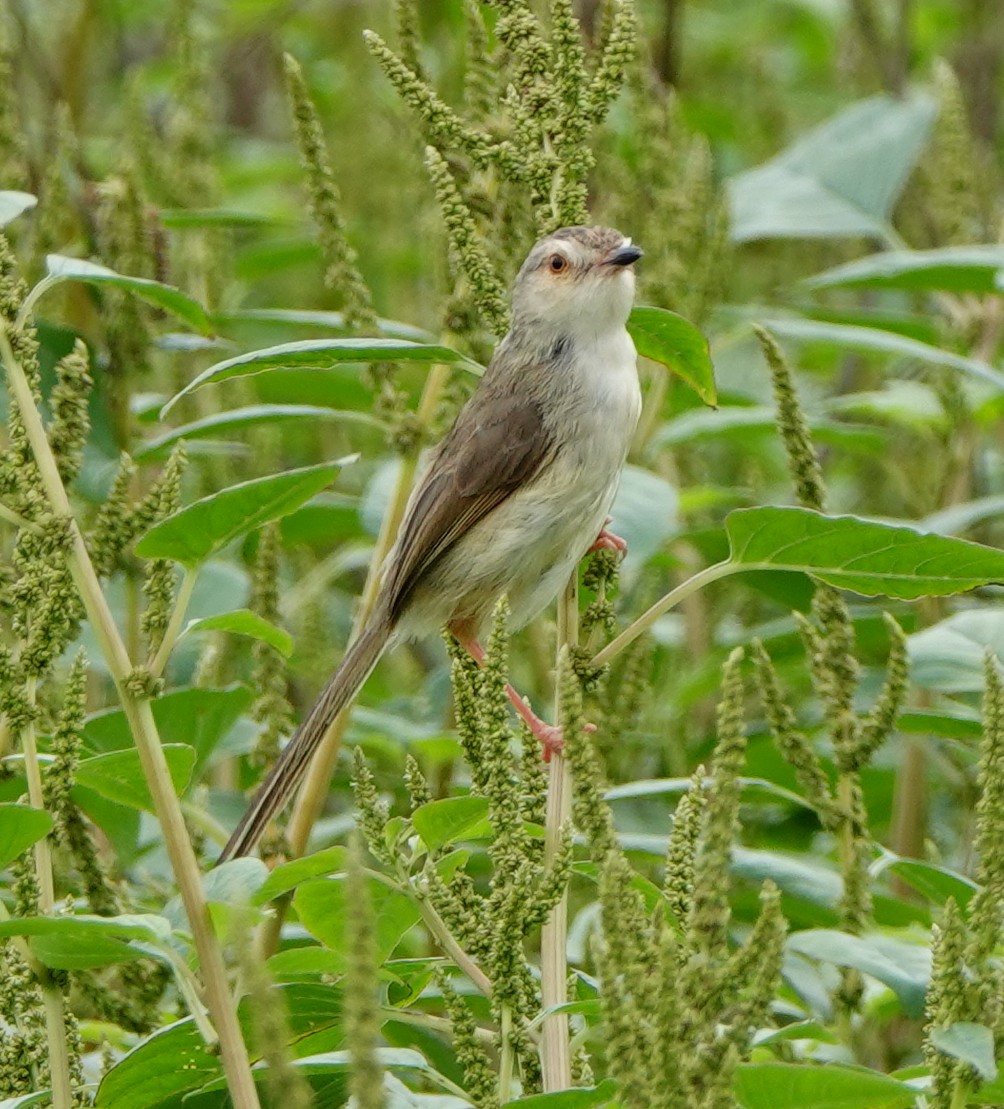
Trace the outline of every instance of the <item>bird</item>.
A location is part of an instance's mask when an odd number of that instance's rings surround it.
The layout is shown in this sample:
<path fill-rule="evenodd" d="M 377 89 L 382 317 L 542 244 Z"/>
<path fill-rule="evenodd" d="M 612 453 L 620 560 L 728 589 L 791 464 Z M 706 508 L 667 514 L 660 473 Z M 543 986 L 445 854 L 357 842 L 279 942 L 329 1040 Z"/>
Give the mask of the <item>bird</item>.
<path fill-rule="evenodd" d="M 446 628 L 480 664 L 485 659 L 480 639 L 501 596 L 508 598 L 511 631 L 525 625 L 556 597 L 588 549 L 625 550 L 626 543 L 605 527 L 642 407 L 636 350 L 626 326 L 635 295 L 634 265 L 644 253 L 618 230 L 599 226 L 569 226 L 544 236 L 532 246 L 512 285 L 510 325 L 477 386 L 443 439 L 433 448 L 408 501 L 396 539 L 383 564 L 377 596 L 369 618 L 251 800 L 217 862 L 249 854 L 299 784 L 334 717 L 352 700 L 388 647 Z M 561 746 L 560 729 L 541 721 L 510 685 L 509 699 L 543 745 L 545 757 Z"/>

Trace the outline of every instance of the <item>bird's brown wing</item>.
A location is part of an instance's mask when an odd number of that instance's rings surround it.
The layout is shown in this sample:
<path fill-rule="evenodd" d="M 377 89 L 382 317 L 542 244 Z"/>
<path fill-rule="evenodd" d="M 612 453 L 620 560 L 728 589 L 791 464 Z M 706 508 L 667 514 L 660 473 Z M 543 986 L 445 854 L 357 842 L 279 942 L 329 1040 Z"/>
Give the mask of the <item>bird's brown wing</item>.
<path fill-rule="evenodd" d="M 481 388 L 462 411 L 455 424 L 433 456 L 401 527 L 396 556 L 384 584 L 393 621 L 399 616 L 408 597 L 430 566 L 475 525 L 521 486 L 530 481 L 554 451 L 553 438 L 544 423 L 539 404 L 525 396 Z"/>

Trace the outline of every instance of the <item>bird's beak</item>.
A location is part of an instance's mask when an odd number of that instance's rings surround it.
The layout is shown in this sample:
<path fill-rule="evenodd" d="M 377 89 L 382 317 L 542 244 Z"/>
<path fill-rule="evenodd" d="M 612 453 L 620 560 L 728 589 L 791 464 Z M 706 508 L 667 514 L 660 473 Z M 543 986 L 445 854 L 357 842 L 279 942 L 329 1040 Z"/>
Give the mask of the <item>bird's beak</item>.
<path fill-rule="evenodd" d="M 626 244 L 617 248 L 608 255 L 605 260 L 606 264 L 619 267 L 623 267 L 631 265 L 640 259 L 643 255 L 643 251 L 638 247 L 632 244 Z"/>

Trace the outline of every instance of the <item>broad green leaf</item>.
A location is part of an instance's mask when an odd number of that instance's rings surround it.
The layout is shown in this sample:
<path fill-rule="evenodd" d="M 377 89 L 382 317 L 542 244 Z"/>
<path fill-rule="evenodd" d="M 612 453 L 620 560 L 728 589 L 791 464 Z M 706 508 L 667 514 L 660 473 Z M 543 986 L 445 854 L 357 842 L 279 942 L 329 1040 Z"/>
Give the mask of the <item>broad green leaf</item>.
<path fill-rule="evenodd" d="M 946 693 L 978 692 L 984 688 L 985 653 L 989 648 L 998 659 L 1004 660 L 1004 613 L 998 608 L 973 608 L 963 610 L 908 637 L 907 644 L 911 667 L 911 679 L 920 686 Z"/>
<path fill-rule="evenodd" d="M 75 775 L 76 784 L 91 789 L 107 799 L 123 805 L 150 812 L 155 812 L 153 803 L 136 749 L 131 748 L 95 755 L 81 760 Z M 194 749 L 186 744 L 165 743 L 163 749 L 176 794 L 181 795 L 189 783 L 196 756 Z"/>
<path fill-rule="evenodd" d="M 827 1065 L 773 1063 L 743 1063 L 738 1066 L 734 1086 L 736 1098 L 743 1109 L 867 1109 L 907 1109 L 915 1104 L 916 1091 L 902 1082 L 876 1071 L 842 1066 L 831 1063 Z"/>
<path fill-rule="evenodd" d="M 350 459 L 343 459 L 337 462 L 314 465 L 241 483 L 204 498 L 164 519 L 144 534 L 136 544 L 136 553 L 142 557 L 172 559 L 188 566 L 195 566 L 232 541 L 267 522 L 284 516 L 298 508 L 332 482 Z"/>
<path fill-rule="evenodd" d="M 197 751 L 197 768 L 203 765 L 251 704 L 252 692 L 243 685 L 222 689 L 184 688 L 170 691 L 153 701 L 151 706 L 163 743 L 170 744 L 183 739 Z M 134 741 L 124 712 L 115 709 L 96 713 L 86 720 L 84 728 L 85 743 L 93 751 L 131 750 Z"/>
<path fill-rule="evenodd" d="M 808 509 L 789 507 L 764 507 L 735 510 L 725 520 L 731 551 L 730 564 L 739 568 L 801 571 L 837 587 L 869 596 L 884 595 L 906 600 L 964 592 L 989 583 L 1004 581 L 1004 552 L 960 539 L 921 533 L 909 528 L 869 521 L 853 516 L 826 516 Z"/>
<path fill-rule="evenodd" d="M 668 310 L 647 306 L 637 306 L 631 310 L 627 326 L 639 355 L 664 365 L 693 389 L 704 403 L 713 406 L 717 399 L 713 365 L 707 339 L 699 329 L 684 318 Z"/>
<path fill-rule="evenodd" d="M 851 287 L 889 288 L 911 290 L 943 290 L 955 293 L 991 294 L 999 290 L 996 281 L 998 273 L 1004 269 L 1004 245 L 977 245 L 913 251 L 897 250 L 876 253 L 826 271 L 805 281 L 812 288 Z"/>
<path fill-rule="evenodd" d="M 930 1041 L 938 1051 L 972 1066 L 984 1081 L 992 1082 L 998 1078 L 998 1068 L 995 1056 L 994 1034 L 986 1025 L 969 1022 L 957 1022 L 944 1027 L 931 1029 L 928 1033 Z"/>
<path fill-rule="evenodd" d="M 0 922 L 0 937 L 19 935 L 28 937 L 33 953 L 44 965 L 57 969 L 80 969 L 111 965 L 151 956 L 149 951 L 130 942 L 134 941 L 159 947 L 170 938 L 170 926 L 163 917 L 148 915 L 129 915 L 106 918 L 80 915 L 66 916 L 16 918 Z"/>
<path fill-rule="evenodd" d="M 247 323 L 253 324 L 280 325 L 300 330 L 305 327 L 340 332 L 350 331 L 343 313 L 332 311 L 276 309 L 241 309 L 233 311 L 223 311 L 212 314 L 214 323 L 224 328 L 228 325 Z M 424 343 L 435 343 L 435 337 L 431 332 L 397 320 L 378 318 L 376 322 L 378 329 L 384 336 Z"/>
<path fill-rule="evenodd" d="M 293 637 L 287 632 L 247 608 L 190 621 L 186 626 L 182 634 L 187 635 L 198 632 L 213 631 L 224 631 L 255 639 L 267 643 L 285 657 L 290 657 L 293 649 Z"/>
<path fill-rule="evenodd" d="M 201 1086 L 219 1074 L 221 1070 L 219 1055 L 207 1047 L 190 1017 L 156 1030 L 118 1061 L 105 1075 L 99 1087 L 95 1102 L 96 1109 L 146 1109 L 167 1104 L 181 1106 L 181 1094 Z"/>
<path fill-rule="evenodd" d="M 679 527 L 678 510 L 679 498 L 676 489 L 665 480 L 652 472 L 629 464 L 624 468 L 611 512 L 616 530 L 628 542 L 628 549 L 626 570 L 641 566 L 650 558 L 664 548 L 666 541 L 677 532 Z"/>
<path fill-rule="evenodd" d="M 900 731 L 912 734 L 941 736 L 946 738 L 970 740 L 977 739 L 982 735 L 982 722 L 978 713 L 968 710 L 963 706 L 955 704 L 951 711 L 944 710 L 908 710 L 901 712 L 897 720 L 897 727 Z"/>
<path fill-rule="evenodd" d="M 945 432 L 950 422 L 941 399 L 931 386 L 911 380 L 891 380 L 881 389 L 851 393 L 830 399 L 826 406 L 829 411 L 901 426 L 920 433 Z M 884 444 L 888 442 L 887 433 L 882 435 Z"/>
<path fill-rule="evenodd" d="M 692 780 L 688 778 L 670 778 L 668 779 L 640 779 L 608 789 L 604 797 L 609 802 L 645 797 L 681 794 L 688 792 L 692 786 Z M 742 777 L 738 781 L 745 797 L 750 793 L 763 793 L 768 800 L 780 799 L 802 808 L 811 808 L 807 801 L 798 793 L 765 779 Z"/>
<path fill-rule="evenodd" d="M 736 846 L 732 851 L 731 870 L 733 874 L 759 886 L 768 878 L 785 893 L 809 903 L 827 909 L 835 908 L 839 901 L 841 890 L 840 877 L 830 867 L 829 863 L 799 855 Z"/>
<path fill-rule="evenodd" d="M 752 1041 L 753 1046 L 759 1046 L 799 1039 L 811 1039 L 819 1042 L 832 1043 L 839 1042 L 837 1035 L 831 1030 L 814 1020 L 804 1020 L 793 1022 L 776 1029 L 772 1028 L 762 1029 L 754 1034 Z"/>
<path fill-rule="evenodd" d="M 860 236 L 890 239 L 890 214 L 925 144 L 936 114 L 936 105 L 928 95 L 915 95 L 903 99 L 884 95 L 857 102 L 803 136 L 773 160 L 733 177 L 729 183 L 732 239 L 737 242 L 776 237 L 797 238 Z"/>
<path fill-rule="evenodd" d="M 780 338 L 807 343 L 824 343 L 844 349 L 900 357 L 913 361 L 955 369 L 993 385 L 998 389 L 1004 388 L 1004 376 L 985 362 L 953 353 L 899 334 L 874 328 L 830 323 L 811 319 L 773 318 L 762 321 L 765 327 Z"/>
<path fill-rule="evenodd" d="M 923 1015 L 925 998 L 930 976 L 930 952 L 928 948 L 901 942 L 880 934 L 861 937 L 830 929 L 816 929 L 792 934 L 787 941 L 787 949 L 833 965 L 856 969 L 877 979 L 894 991 L 907 1015 L 914 1018 Z"/>
<path fill-rule="evenodd" d="M 777 413 L 773 407 L 753 405 L 724 407 L 714 410 L 696 408 L 682 413 L 665 424 L 652 439 L 659 445 L 674 446 L 720 439 L 746 442 L 754 436 L 777 434 Z M 813 418 L 809 416 L 809 423 L 814 439 L 824 444 L 873 451 L 883 448 L 887 439 L 880 431 L 866 426 L 843 423 L 821 417 Z"/>
<path fill-rule="evenodd" d="M 452 1090 L 457 1088 L 428 1062 L 420 1052 L 409 1048 L 378 1047 L 374 1049 L 374 1054 L 380 1066 L 385 1070 L 411 1072 L 422 1075 L 424 1079 L 443 1088 Z M 347 1050 L 321 1052 L 293 1059 L 288 1063 L 305 1076 L 349 1075 L 356 1065 L 353 1053 Z M 199 1093 L 205 1093 L 225 1088 L 225 1079 L 221 1077 L 213 1080 L 200 1088 Z M 254 1069 L 256 1082 L 262 1082 L 265 1076 L 263 1066 L 257 1065 Z"/>
<path fill-rule="evenodd" d="M 954 535 L 962 533 L 974 525 L 1004 515 L 1004 496 L 999 494 L 982 497 L 945 508 L 926 517 L 920 523 L 921 528 L 937 533 Z"/>
<path fill-rule="evenodd" d="M 273 870 L 254 896 L 254 904 L 262 905 L 295 888 L 304 881 L 345 871 L 347 863 L 347 848 L 338 845 L 280 865 Z"/>
<path fill-rule="evenodd" d="M 258 893 L 269 875 L 268 867 L 262 860 L 251 857 L 239 857 L 215 866 L 203 876 L 202 884 L 206 901 L 239 906 L 256 903 Z"/>
<path fill-rule="evenodd" d="M 209 367 L 197 376 L 164 406 L 162 417 L 184 396 L 206 384 L 290 367 L 311 368 L 329 368 L 342 363 L 380 361 L 464 364 L 474 368 L 474 364 L 462 354 L 442 345 L 421 343 L 401 339 L 379 338 L 342 338 L 306 340 L 278 345 L 228 359 Z"/>
<path fill-rule="evenodd" d="M 179 441 L 219 436 L 253 426 L 301 421 L 316 425 L 327 423 L 342 424 L 353 424 L 379 429 L 385 426 L 383 422 L 368 412 L 349 410 L 338 410 L 322 406 L 287 404 L 260 404 L 216 413 L 174 429 L 142 445 L 135 453 L 136 459 L 147 459 L 164 455 Z"/>
<path fill-rule="evenodd" d="M 347 900 L 345 878 L 341 876 L 331 879 L 311 880 L 300 885 L 292 899 L 301 923 L 336 955 L 344 968 L 346 957 L 346 919 L 355 909 Z M 378 963 L 383 963 L 391 954 L 403 936 L 419 919 L 419 910 L 406 895 L 373 879 L 367 879 L 373 914 L 373 935 Z"/>
<path fill-rule="evenodd" d="M 34 195 L 24 192 L 13 190 L 1 190 L 0 195 L 0 227 L 5 226 L 27 211 L 35 207 L 37 203 L 37 199 Z"/>
<path fill-rule="evenodd" d="M 53 821 L 48 812 L 25 805 L 13 803 L 0 804 L 0 868 L 4 868 L 52 829 Z"/>
<path fill-rule="evenodd" d="M 192 208 L 190 209 L 163 209 L 158 213 L 160 222 L 166 227 L 177 228 L 228 227 L 261 227 L 287 222 L 276 215 L 222 208 Z"/>
<path fill-rule="evenodd" d="M 596 1087 L 583 1087 L 564 1090 L 551 1093 L 530 1095 L 506 1102 L 504 1106 L 513 1109 L 591 1109 L 598 1106 L 607 1106 L 617 1095 L 617 1085 L 611 1078 Z"/>
<path fill-rule="evenodd" d="M 205 334 L 212 333 L 212 326 L 204 309 L 199 303 L 178 288 L 149 279 L 122 275 L 107 267 L 83 260 L 52 254 L 46 258 L 50 284 L 73 280 L 92 285 L 112 287 L 127 291 L 183 320 L 196 330 Z"/>
<path fill-rule="evenodd" d="M 934 864 L 907 858 L 898 858 L 890 853 L 888 861 L 883 860 L 880 866 L 873 865 L 871 873 L 873 877 L 888 871 L 893 873 L 909 886 L 936 904 L 943 905 L 950 896 L 960 907 L 965 908 L 979 887 L 974 881 L 963 875 Z"/>
<path fill-rule="evenodd" d="M 463 796 L 434 800 L 421 806 L 412 813 L 412 823 L 425 844 L 432 851 L 462 839 L 481 839 L 491 834 L 491 825 L 488 819 L 488 803 L 485 797 Z"/>

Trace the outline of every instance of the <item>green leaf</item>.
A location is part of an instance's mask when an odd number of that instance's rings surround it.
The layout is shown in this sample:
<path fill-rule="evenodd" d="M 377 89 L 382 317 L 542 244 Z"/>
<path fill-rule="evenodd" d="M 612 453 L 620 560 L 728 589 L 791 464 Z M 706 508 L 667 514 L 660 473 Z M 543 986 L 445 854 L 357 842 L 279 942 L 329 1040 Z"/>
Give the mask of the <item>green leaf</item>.
<path fill-rule="evenodd" d="M 263 905 L 289 891 L 308 880 L 345 871 L 348 855 L 346 847 L 338 845 L 280 865 L 273 870 L 252 899 L 256 905 Z"/>
<path fill-rule="evenodd" d="M 0 1109 L 27 1109 L 31 1106 L 42 1105 L 48 1106 L 52 1104 L 51 1090 L 43 1090 L 43 1091 L 12 1098 L 0 1100 Z"/>
<path fill-rule="evenodd" d="M 48 812 L 25 805 L 10 803 L 0 804 L 0 868 L 4 868 L 52 829 L 53 821 Z"/>
<path fill-rule="evenodd" d="M 157 524 L 143 535 L 135 546 L 136 553 L 145 558 L 169 558 L 188 566 L 196 566 L 230 542 L 265 523 L 294 511 L 332 482 L 351 457 L 332 463 L 319 464 L 251 480 L 222 490 L 178 511 Z"/>
<path fill-rule="evenodd" d="M 293 638 L 288 632 L 266 620 L 258 614 L 246 608 L 189 621 L 181 635 L 186 635 L 207 631 L 224 631 L 255 639 L 267 643 L 285 657 L 290 657 L 293 649 Z"/>
<path fill-rule="evenodd" d="M 993 384 L 998 389 L 1004 388 L 1004 376 L 985 362 L 953 353 L 903 335 L 875 328 L 830 323 L 811 319 L 774 318 L 762 321 L 766 328 L 779 337 L 797 342 L 830 344 L 845 349 L 900 357 L 914 361 L 958 370 L 980 380 Z"/>
<path fill-rule="evenodd" d="M 676 489 L 665 480 L 652 472 L 633 465 L 626 465 L 624 469 L 611 512 L 616 530 L 628 543 L 628 568 L 640 566 L 664 548 L 666 541 L 677 532 L 679 527 L 678 510 L 679 499 Z"/>
<path fill-rule="evenodd" d="M 769 162 L 733 177 L 729 183 L 732 240 L 739 242 L 765 238 L 802 238 L 860 236 L 890 239 L 889 219 L 894 205 L 922 151 L 936 115 L 936 104 L 927 94 L 901 98 L 883 95 L 859 101 L 798 139 L 792 146 Z"/>
<path fill-rule="evenodd" d="M 488 803 L 486 797 L 464 796 L 441 799 L 428 802 L 414 811 L 411 819 L 416 831 L 430 850 L 436 850 L 461 839 L 480 839 L 491 835 L 491 825 L 488 819 Z"/>
<path fill-rule="evenodd" d="M 92 285 L 113 287 L 129 292 L 179 318 L 201 333 L 212 334 L 212 325 L 204 309 L 199 303 L 177 288 L 149 279 L 122 275 L 107 267 L 83 260 L 52 254 L 47 256 L 47 269 L 52 284 L 73 280 Z"/>
<path fill-rule="evenodd" d="M 147 785 L 137 751 L 131 748 L 95 755 L 84 759 L 80 762 L 75 775 L 76 784 L 89 788 L 107 799 L 123 805 L 149 812 L 155 812 L 154 804 Z M 176 794 L 181 795 L 190 781 L 196 757 L 194 749 L 188 744 L 163 744 L 163 750 Z"/>
<path fill-rule="evenodd" d="M 28 937 L 33 952 L 44 965 L 57 969 L 80 969 L 111 965 L 150 956 L 150 951 L 130 942 L 137 941 L 157 948 L 168 941 L 171 933 L 169 924 L 163 917 L 151 915 L 126 915 L 106 918 L 81 915 L 77 916 L 14 918 L 0 923 L 0 937 L 19 935 Z"/>
<path fill-rule="evenodd" d="M 942 1053 L 968 1064 L 974 1068 L 983 1080 L 990 1082 L 995 1081 L 998 1076 L 998 1068 L 995 1056 L 994 1036 L 991 1029 L 981 1024 L 969 1022 L 957 1022 L 944 1027 L 931 1029 L 928 1034 L 931 1043 Z"/>
<path fill-rule="evenodd" d="M 830 1064 L 823 1066 L 808 1064 L 771 1063 L 745 1063 L 738 1066 L 734 1085 L 736 1097 L 743 1109 L 862 1109 L 905 1109 L 914 1105 L 917 1092 L 900 1081 L 875 1071 Z"/>
<path fill-rule="evenodd" d="M 876 253 L 826 271 L 807 280 L 806 284 L 813 288 L 852 287 L 886 288 L 910 290 L 943 290 L 955 293 L 991 294 L 998 291 L 997 276 L 1004 267 L 1004 245 L 978 245 L 913 251 L 897 250 Z"/>
<path fill-rule="evenodd" d="M 241 309 L 233 311 L 222 311 L 213 314 L 213 321 L 221 327 L 244 323 L 271 325 L 280 325 L 298 330 L 305 327 L 342 332 L 350 331 L 343 313 L 331 311 L 277 309 Z M 424 343 L 435 343 L 435 337 L 430 331 L 396 320 L 377 318 L 377 328 L 384 336 Z"/>
<path fill-rule="evenodd" d="M 152 701 L 152 711 L 163 741 L 167 744 L 183 739 L 197 751 L 197 768 L 203 765 L 251 704 L 253 694 L 244 685 L 221 689 L 184 688 L 170 691 Z M 97 713 L 88 718 L 84 727 L 84 741 L 92 751 L 130 750 L 134 742 L 127 718 L 122 710 L 114 709 Z"/>
<path fill-rule="evenodd" d="M 1004 515 L 1004 495 L 990 495 L 947 507 L 925 517 L 921 522 L 923 530 L 954 535 L 964 532 L 976 524 Z"/>
<path fill-rule="evenodd" d="M 161 415 L 165 416 L 182 397 L 206 384 L 290 367 L 311 368 L 329 368 L 342 363 L 382 361 L 463 364 L 474 368 L 475 364 L 458 352 L 438 344 L 417 343 L 409 340 L 384 338 L 342 338 L 305 340 L 278 345 L 231 358 L 210 366 L 189 383 L 164 406 Z"/>
<path fill-rule="evenodd" d="M 33 195 L 26 192 L 11 190 L 1 190 L 0 195 L 0 227 L 5 226 L 27 211 L 35 207 L 38 199 Z"/>
<path fill-rule="evenodd" d="M 261 227 L 287 222 L 273 214 L 258 213 L 233 209 L 217 208 L 192 208 L 190 209 L 163 209 L 158 212 L 159 221 L 166 227 L 181 229 L 211 227 Z"/>
<path fill-rule="evenodd" d="M 833 965 L 853 968 L 870 975 L 888 986 L 897 996 L 906 1014 L 914 1018 L 923 1015 L 925 998 L 930 976 L 930 952 L 928 948 L 901 942 L 879 934 L 862 937 L 831 929 L 814 929 L 792 934 L 787 941 L 787 949 Z"/>
<path fill-rule="evenodd" d="M 682 413 L 666 423 L 653 438 L 654 444 L 672 446 L 701 442 L 711 439 L 727 439 L 744 443 L 762 435 L 777 436 L 777 413 L 773 407 L 754 405 L 725 407 L 713 410 L 696 408 Z M 809 416 L 809 423 L 814 439 L 824 444 L 867 450 L 883 449 L 887 441 L 883 433 L 873 428 Z"/>
<path fill-rule="evenodd" d="M 734 510 L 725 520 L 731 550 L 730 563 L 741 568 L 801 571 L 834 586 L 869 596 L 884 595 L 906 600 L 964 592 L 989 583 L 1004 581 L 1004 552 L 960 539 L 920 533 L 912 529 L 865 520 L 852 516 L 827 516 L 808 509 L 789 507 L 763 507 Z"/>
<path fill-rule="evenodd" d="M 290 404 L 260 404 L 213 414 L 174 429 L 142 445 L 135 453 L 136 459 L 149 459 L 164 455 L 179 441 L 217 436 L 257 425 L 304 421 L 314 425 L 326 423 L 359 425 L 380 429 L 385 427 L 384 422 L 367 412 L 334 409 L 322 406 Z"/>
<path fill-rule="evenodd" d="M 149 1109 L 154 1106 L 181 1105 L 181 1094 L 202 1085 L 217 1076 L 221 1070 L 219 1055 L 207 1047 L 190 1017 L 156 1030 L 145 1038 L 106 1073 L 99 1087 L 95 1102 L 96 1109 Z"/>
<path fill-rule="evenodd" d="M 871 868 L 873 877 L 890 870 L 912 888 L 936 904 L 943 905 L 951 896 L 963 910 L 979 887 L 974 881 L 963 875 L 934 864 L 907 858 L 898 858 L 890 853 L 888 861 L 881 860 L 881 865 Z"/>
<path fill-rule="evenodd" d="M 336 955 L 344 970 L 346 955 L 346 922 L 348 915 L 357 911 L 347 900 L 344 875 L 331 879 L 313 880 L 301 884 L 294 896 L 294 904 L 301 923 Z M 382 963 L 389 957 L 405 933 L 418 922 L 420 914 L 414 903 L 404 894 L 373 879 L 367 878 L 374 919 L 373 932 L 377 962 Z"/>
<path fill-rule="evenodd" d="M 997 608 L 973 609 L 961 611 L 908 637 L 907 642 L 912 681 L 925 688 L 947 693 L 980 692 L 984 687 L 985 654 L 989 648 L 998 659 L 1004 659 L 1004 614 Z"/>
<path fill-rule="evenodd" d="M 588 1109 L 592 1107 L 608 1105 L 617 1094 L 617 1084 L 610 1078 L 596 1087 L 583 1087 L 558 1091 L 551 1093 L 530 1095 L 506 1102 L 504 1106 L 513 1109 Z"/>
<path fill-rule="evenodd" d="M 717 399 L 714 371 L 707 338 L 697 327 L 681 316 L 664 309 L 647 306 L 636 306 L 630 313 L 627 328 L 634 342 L 639 355 L 664 365 L 691 387 L 705 404 L 713 406 Z"/>

